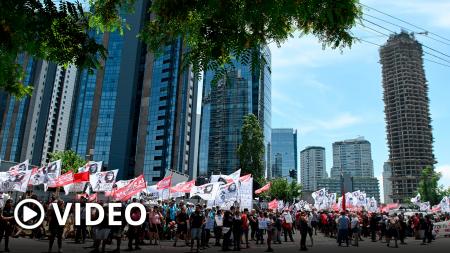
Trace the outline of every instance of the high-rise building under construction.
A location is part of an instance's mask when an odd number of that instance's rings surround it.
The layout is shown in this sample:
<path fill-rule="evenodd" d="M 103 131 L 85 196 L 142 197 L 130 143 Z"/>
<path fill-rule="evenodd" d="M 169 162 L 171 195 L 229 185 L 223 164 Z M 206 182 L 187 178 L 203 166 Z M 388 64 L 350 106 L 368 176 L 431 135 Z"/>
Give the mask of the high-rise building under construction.
<path fill-rule="evenodd" d="M 380 53 L 382 68 L 382 80 L 384 91 L 385 114 L 389 152 L 389 157 L 392 173 L 391 179 L 392 185 L 392 200 L 401 202 L 415 194 L 418 188 L 421 171 L 428 166 L 433 166 L 435 162 L 433 151 L 433 142 L 431 122 L 429 107 L 428 87 L 423 66 L 423 54 L 422 45 L 415 39 L 413 34 L 402 32 L 390 37 L 385 45 L 381 47 Z"/>

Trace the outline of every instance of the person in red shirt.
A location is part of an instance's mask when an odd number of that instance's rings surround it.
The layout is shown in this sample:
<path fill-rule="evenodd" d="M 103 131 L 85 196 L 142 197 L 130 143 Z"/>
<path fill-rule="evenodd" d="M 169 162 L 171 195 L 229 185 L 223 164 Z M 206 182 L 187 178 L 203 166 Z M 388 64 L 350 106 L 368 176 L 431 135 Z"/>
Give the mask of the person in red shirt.
<path fill-rule="evenodd" d="M 248 238 L 249 228 L 248 211 L 249 212 L 247 208 L 245 208 L 244 211 L 241 216 L 242 226 L 242 234 L 245 239 L 246 247 L 247 248 L 249 248 L 249 242 Z"/>

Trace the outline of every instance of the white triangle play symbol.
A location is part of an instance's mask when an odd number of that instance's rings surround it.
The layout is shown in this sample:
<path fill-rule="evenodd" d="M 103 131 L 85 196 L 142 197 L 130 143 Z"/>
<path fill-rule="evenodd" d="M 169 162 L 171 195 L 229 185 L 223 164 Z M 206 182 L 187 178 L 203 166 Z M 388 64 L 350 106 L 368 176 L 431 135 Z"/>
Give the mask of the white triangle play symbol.
<path fill-rule="evenodd" d="M 26 222 L 32 219 L 38 215 L 38 213 L 26 206 L 24 206 L 23 211 L 23 222 Z"/>

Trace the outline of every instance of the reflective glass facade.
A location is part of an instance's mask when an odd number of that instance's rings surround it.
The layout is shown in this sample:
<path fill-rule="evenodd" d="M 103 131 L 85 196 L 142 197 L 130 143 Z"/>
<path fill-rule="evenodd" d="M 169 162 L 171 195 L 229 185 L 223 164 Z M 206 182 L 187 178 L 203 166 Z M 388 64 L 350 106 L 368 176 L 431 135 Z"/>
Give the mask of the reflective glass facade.
<path fill-rule="evenodd" d="M 271 151 L 272 157 L 272 177 L 275 178 L 281 177 L 286 178 L 290 181 L 297 181 L 298 162 L 297 143 L 297 131 L 292 129 L 272 129 L 272 153 Z"/>
<path fill-rule="evenodd" d="M 190 140 L 194 131 L 191 127 L 196 117 L 196 114 L 193 108 L 197 82 L 195 81 L 191 72 L 187 69 L 181 72 L 181 64 L 180 57 L 182 54 L 183 46 L 180 38 L 173 43 L 165 46 L 162 55 L 154 59 L 151 79 L 148 82 L 152 83 L 150 85 L 144 81 L 143 88 L 143 95 L 148 88 L 149 103 L 145 104 L 145 108 L 140 109 L 147 113 L 141 113 L 140 117 L 140 121 L 149 122 L 145 124 L 140 123 L 140 128 L 138 138 L 144 138 L 144 140 L 138 140 L 138 153 L 143 150 L 144 155 L 141 159 L 137 158 L 137 166 L 142 167 L 143 172 L 145 177 L 148 182 L 156 182 L 162 179 L 168 169 L 172 170 L 185 174 L 190 174 L 189 161 Z"/>
<path fill-rule="evenodd" d="M 27 118 L 28 108 L 30 97 L 26 97 L 19 100 L 12 96 L 4 96 L 6 100 L 2 115 L 0 115 L 2 122 L 2 127 L 0 133 L 0 159 L 5 160 L 19 162 L 22 149 L 22 142 Z M 21 54 L 18 58 L 18 63 L 24 67 L 25 74 L 23 83 L 27 86 L 29 85 L 33 85 L 32 81 L 36 71 L 36 62 L 34 59 Z"/>
<path fill-rule="evenodd" d="M 271 75 L 270 64 L 270 52 L 266 46 L 259 52 L 264 55 L 267 62 L 263 70 L 253 74 L 249 66 L 243 65 L 237 62 L 234 63 L 236 68 L 235 72 L 229 74 L 227 82 L 221 81 L 215 86 L 211 84 L 214 74 L 213 72 L 206 72 L 204 79 L 204 85 L 202 105 L 202 116 L 200 140 L 199 163 L 199 167 L 200 175 L 213 174 L 228 174 L 240 168 L 236 150 L 241 141 L 241 131 L 244 115 L 253 114 L 257 116 L 263 129 L 266 149 L 265 161 L 266 169 L 270 168 L 268 152 L 271 139 L 271 86 L 270 79 Z"/>

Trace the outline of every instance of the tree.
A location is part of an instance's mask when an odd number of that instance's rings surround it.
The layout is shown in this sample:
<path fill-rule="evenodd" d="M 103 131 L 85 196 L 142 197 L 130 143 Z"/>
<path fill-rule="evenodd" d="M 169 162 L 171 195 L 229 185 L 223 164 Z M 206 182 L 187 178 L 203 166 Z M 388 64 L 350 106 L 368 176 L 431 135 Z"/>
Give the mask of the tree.
<path fill-rule="evenodd" d="M 301 192 L 302 187 L 294 181 L 293 180 L 290 184 L 285 178 L 278 178 L 271 180 L 271 187 L 269 191 L 265 194 L 263 196 L 271 200 L 273 199 L 282 200 L 286 202 L 290 202 L 292 203 L 294 199 L 295 198 L 299 197 Z"/>
<path fill-rule="evenodd" d="M 362 13 L 358 0 L 287 0 L 281 1 L 245 0 L 142 0 L 149 2 L 149 10 L 152 14 L 151 18 L 142 28 L 140 36 L 152 52 L 156 53 L 166 44 L 171 43 L 178 38 L 182 38 L 186 46 L 183 58 L 184 66 L 191 65 L 197 75 L 206 70 L 215 70 L 216 76 L 213 80 L 218 80 L 233 68 L 232 58 L 244 64 L 251 64 L 252 69 L 265 63 L 253 49 L 273 42 L 279 46 L 297 32 L 302 35 L 311 34 L 317 37 L 324 47 L 341 48 L 352 45 L 355 39 L 351 33 L 351 28 L 355 26 Z M 132 12 L 135 0 L 89 0 L 90 12 L 83 11 L 80 4 L 61 1 L 58 9 L 51 0 L 1 0 L 0 8 L 0 87 L 15 95 L 29 94 L 30 90 L 25 88 L 22 83 L 23 72 L 17 62 L 17 55 L 22 52 L 28 55 L 66 65 L 72 62 L 80 67 L 94 68 L 99 66 L 99 58 L 105 58 L 106 54 L 105 48 L 88 35 L 87 30 L 92 29 L 99 31 L 123 31 L 128 26 L 122 14 Z"/>
<path fill-rule="evenodd" d="M 264 144 L 264 139 L 263 132 L 261 128 L 260 123 L 256 116 L 252 114 L 244 116 L 243 126 L 241 132 L 242 137 L 242 141 L 239 145 L 237 151 L 240 163 L 241 171 L 242 175 L 248 174 L 252 174 L 256 181 L 259 181 L 264 178 L 264 161 L 263 163 L 265 149 Z"/>
<path fill-rule="evenodd" d="M 59 9 L 52 0 L 1 0 L 0 5 L 0 88 L 18 97 L 22 97 L 31 93 L 32 88 L 23 85 L 24 72 L 17 57 L 21 54 L 50 61 L 66 66 L 72 63 L 82 68 L 92 69 L 99 67 L 99 58 L 106 58 L 106 49 L 87 33 L 89 26 L 89 14 L 84 12 L 81 4 L 60 1 Z"/>
<path fill-rule="evenodd" d="M 441 177 L 441 174 L 435 171 L 434 171 L 433 167 L 425 167 L 422 171 L 420 178 L 419 184 L 418 191 L 421 195 L 422 202 L 423 201 L 429 201 L 431 205 L 435 205 L 439 203 L 441 199 L 440 198 L 439 192 L 438 183 Z"/>
<path fill-rule="evenodd" d="M 65 173 L 71 170 L 75 173 L 79 170 L 78 169 L 86 164 L 86 161 L 80 156 L 78 154 L 71 150 L 67 150 L 63 151 L 58 151 L 51 153 L 50 154 L 50 160 L 52 161 L 61 160 L 61 173 Z"/>

